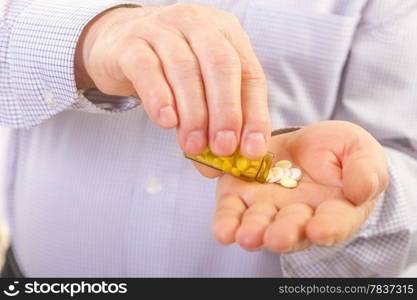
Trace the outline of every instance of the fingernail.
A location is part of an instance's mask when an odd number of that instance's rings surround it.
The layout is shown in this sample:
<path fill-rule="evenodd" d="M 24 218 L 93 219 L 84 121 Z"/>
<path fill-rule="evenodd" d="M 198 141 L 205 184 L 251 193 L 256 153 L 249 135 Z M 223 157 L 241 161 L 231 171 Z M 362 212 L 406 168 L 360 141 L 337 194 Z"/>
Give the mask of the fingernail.
<path fill-rule="evenodd" d="M 218 155 L 225 156 L 232 155 L 236 149 L 237 145 L 237 137 L 235 132 L 230 130 L 226 130 L 222 131 L 218 131 L 216 135 L 214 140 L 214 144 L 213 151 Z"/>
<path fill-rule="evenodd" d="M 266 149 L 266 143 L 264 135 L 261 133 L 251 133 L 246 136 L 245 142 L 245 146 L 246 154 L 252 158 L 257 158 L 261 156 L 265 153 Z"/>
<path fill-rule="evenodd" d="M 190 132 L 187 136 L 185 146 L 185 152 L 194 155 L 200 154 L 203 151 L 207 144 L 206 138 L 206 134 L 204 130 L 197 130 Z"/>
<path fill-rule="evenodd" d="M 177 124 L 177 118 L 176 113 L 172 105 L 168 105 L 163 107 L 159 110 L 159 122 L 162 127 L 169 128 L 175 127 Z"/>

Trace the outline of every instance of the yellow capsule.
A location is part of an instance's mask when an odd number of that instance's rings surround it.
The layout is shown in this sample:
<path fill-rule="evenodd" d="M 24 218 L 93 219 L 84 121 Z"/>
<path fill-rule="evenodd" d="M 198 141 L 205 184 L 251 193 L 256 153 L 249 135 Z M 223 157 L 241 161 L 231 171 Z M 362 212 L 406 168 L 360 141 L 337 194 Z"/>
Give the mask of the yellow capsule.
<path fill-rule="evenodd" d="M 250 162 L 250 166 L 255 168 L 259 168 L 259 167 L 261 163 L 261 161 L 259 160 L 253 160 Z"/>
<path fill-rule="evenodd" d="M 231 172 L 234 176 L 240 176 L 241 174 L 241 173 L 237 168 L 233 168 L 232 167 Z"/>
<path fill-rule="evenodd" d="M 202 154 L 204 156 L 205 156 L 210 153 L 210 151 L 208 147 L 206 147 Z"/>
<path fill-rule="evenodd" d="M 221 169 L 223 164 L 222 160 L 219 158 L 214 158 L 212 162 L 213 166 L 217 168 Z"/>
<path fill-rule="evenodd" d="M 215 159 L 215 157 L 212 153 L 208 153 L 205 157 L 205 162 L 209 164 L 210 165 L 212 164 L 214 159 Z"/>
<path fill-rule="evenodd" d="M 302 175 L 302 173 L 301 169 L 297 168 L 291 168 L 290 171 L 290 175 L 291 173 L 290 177 L 295 180 L 298 181 L 301 179 Z"/>
<path fill-rule="evenodd" d="M 249 161 L 245 158 L 243 157 L 239 157 L 241 158 L 238 158 L 236 162 L 236 166 L 239 171 L 243 171 L 247 169 L 249 165 Z"/>
<path fill-rule="evenodd" d="M 244 174 L 247 175 L 249 177 L 253 178 L 255 177 L 257 173 L 257 169 L 253 168 L 250 168 L 246 170 L 245 169 Z"/>
<path fill-rule="evenodd" d="M 275 167 L 279 167 L 281 168 L 288 169 L 292 167 L 292 165 L 291 161 L 287 160 L 282 160 L 278 161 L 275 165 Z"/>
<path fill-rule="evenodd" d="M 222 167 L 223 171 L 228 172 L 230 172 L 232 168 L 232 162 L 231 164 L 230 160 L 226 159 L 223 162 Z"/>
<path fill-rule="evenodd" d="M 271 166 L 274 155 L 271 153 L 267 153 L 262 159 L 255 161 L 248 160 L 240 154 L 238 150 L 230 156 L 224 157 L 218 157 L 207 148 L 201 154 L 197 155 L 183 154 L 188 158 L 214 168 L 218 169 L 247 181 L 256 181 L 260 183 L 265 183 Z"/>
<path fill-rule="evenodd" d="M 233 164 L 233 160 L 234 160 L 233 156 L 229 156 L 227 157 L 219 157 L 224 161 L 228 161 L 232 164 Z"/>

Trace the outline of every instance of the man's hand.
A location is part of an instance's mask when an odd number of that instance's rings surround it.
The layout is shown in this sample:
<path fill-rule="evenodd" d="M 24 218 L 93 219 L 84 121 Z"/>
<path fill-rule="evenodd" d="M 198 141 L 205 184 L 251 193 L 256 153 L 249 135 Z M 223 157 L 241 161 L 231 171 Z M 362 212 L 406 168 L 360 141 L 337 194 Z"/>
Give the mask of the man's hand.
<path fill-rule="evenodd" d="M 331 246 L 343 242 L 354 234 L 366 220 L 388 183 L 387 164 L 383 148 L 370 134 L 363 129 L 351 123 L 339 121 L 325 121 L 308 126 L 294 132 L 272 137 L 270 151 L 275 153 L 277 159 L 288 159 L 294 162 L 296 166 L 303 170 L 303 177 L 296 189 L 288 189 L 276 184 L 262 184 L 245 182 L 228 175 L 221 176 L 218 183 L 217 198 L 217 209 L 213 223 L 213 233 L 217 240 L 224 244 L 236 242 L 242 247 L 248 250 L 253 250 L 265 247 L 271 251 L 284 253 L 302 250 L 312 243 L 321 246 Z"/>
<path fill-rule="evenodd" d="M 266 152 L 269 141 L 270 123 L 267 105 L 267 93 L 264 73 L 251 47 L 249 38 L 233 15 L 210 7 L 188 4 L 178 4 L 161 7 L 117 8 L 108 11 L 97 17 L 85 28 L 78 44 L 75 60 L 77 84 L 79 88 L 89 88 L 96 87 L 104 93 L 114 95 L 130 95 L 136 92 L 140 97 L 149 116 L 154 122 L 164 128 L 177 127 L 177 135 L 179 144 L 184 151 L 191 154 L 200 154 L 208 144 L 215 153 L 221 156 L 231 155 L 240 143 L 241 151 L 247 158 L 258 158 Z"/>

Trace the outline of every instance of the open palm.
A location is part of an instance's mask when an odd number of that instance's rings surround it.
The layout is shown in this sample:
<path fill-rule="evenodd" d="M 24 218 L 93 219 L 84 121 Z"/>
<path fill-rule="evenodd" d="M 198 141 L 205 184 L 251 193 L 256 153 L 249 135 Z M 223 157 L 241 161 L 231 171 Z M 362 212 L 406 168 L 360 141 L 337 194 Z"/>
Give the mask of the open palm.
<path fill-rule="evenodd" d="M 295 189 L 288 189 L 276 184 L 263 184 L 246 182 L 226 174 L 219 178 L 217 190 L 217 208 L 213 222 L 213 233 L 217 240 L 223 244 L 237 243 L 246 250 L 255 250 L 264 247 L 274 252 L 291 252 L 306 249 L 311 243 L 322 246 L 331 246 L 346 240 L 356 232 L 368 217 L 376 202 L 388 183 L 386 160 L 383 149 L 377 141 L 365 130 L 351 123 L 339 121 L 327 121 L 314 124 L 293 132 L 275 136 L 271 140 L 270 151 L 275 154 L 276 159 L 288 159 L 303 170 L 303 177 Z"/>

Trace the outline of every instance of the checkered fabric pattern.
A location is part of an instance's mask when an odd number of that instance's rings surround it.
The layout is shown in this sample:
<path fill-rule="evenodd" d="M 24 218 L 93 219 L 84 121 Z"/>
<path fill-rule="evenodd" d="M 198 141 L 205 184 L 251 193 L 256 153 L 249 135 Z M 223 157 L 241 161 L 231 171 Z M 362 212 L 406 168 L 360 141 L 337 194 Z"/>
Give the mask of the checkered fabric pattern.
<path fill-rule="evenodd" d="M 76 89 L 73 70 L 75 49 L 79 37 L 85 25 L 100 12 L 112 7 L 132 2 L 115 1 L 109 0 L 97 1 L 56 1 L 19 1 L 10 8 L 10 1 L 6 1 L 2 13 L 1 27 L 0 31 L 1 45 L 0 51 L 1 73 L 0 87 L 2 92 L 0 116 L 0 124 L 4 126 L 17 127 L 32 127 L 75 104 L 77 108 L 84 108 L 91 112 L 100 112 L 99 107 L 92 106 Z M 54 102 L 49 102 L 49 93 L 55 96 Z"/>

